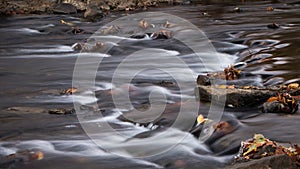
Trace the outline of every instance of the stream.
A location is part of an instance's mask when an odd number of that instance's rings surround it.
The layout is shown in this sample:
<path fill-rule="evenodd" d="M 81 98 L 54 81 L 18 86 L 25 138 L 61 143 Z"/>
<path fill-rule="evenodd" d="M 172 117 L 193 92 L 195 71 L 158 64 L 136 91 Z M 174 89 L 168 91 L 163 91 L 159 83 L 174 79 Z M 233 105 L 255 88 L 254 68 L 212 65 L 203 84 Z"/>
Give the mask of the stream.
<path fill-rule="evenodd" d="M 252 1 L 237 4 L 241 11 L 234 11 L 236 5 L 228 3 L 205 3 L 148 9 L 149 14 L 113 13 L 96 22 L 83 21 L 78 16 L 54 15 L 39 15 L 0 17 L 0 89 L 0 168 L 50 168 L 78 169 L 137 168 L 222 168 L 230 164 L 238 152 L 241 141 L 251 138 L 255 133 L 261 133 L 268 138 L 283 144 L 300 144 L 298 129 L 300 117 L 298 113 L 289 115 L 266 113 L 260 113 L 257 107 L 241 109 L 218 107 L 212 110 L 212 104 L 199 101 L 195 99 L 194 89 L 196 85 L 197 75 L 215 71 L 221 71 L 230 64 L 241 65 L 242 71 L 251 73 L 251 76 L 240 80 L 239 84 L 265 86 L 300 82 L 300 48 L 300 2 L 284 1 L 280 2 L 262 1 Z M 195 122 L 198 114 L 208 115 L 215 112 L 224 120 L 232 121 L 235 129 L 225 134 L 214 135 L 203 141 L 188 133 Z M 33 150 L 43 152 L 45 157 L 41 160 L 26 162 L 1 163 L 6 156 L 22 150 Z M 167 21 L 175 26 L 170 28 L 176 36 L 182 32 L 189 44 L 178 38 L 165 38 L 152 39 L 148 36 L 141 36 L 141 32 L 152 33 Z M 93 46 L 99 44 L 99 51 L 78 51 L 71 47 L 77 42 Z M 76 108 L 76 113 L 63 115 L 49 114 L 47 110 L 60 108 L 71 109 Z M 79 91 L 73 95 L 60 95 L 61 90 L 71 88 L 73 84 Z M 61 20 L 74 24 L 85 32 L 73 34 L 71 25 L 61 24 Z M 109 25 L 116 25 L 117 34 L 109 35 L 100 29 L 109 30 Z M 140 27 L 140 21 L 145 16 L 150 28 L 146 30 Z M 198 37 L 208 43 L 200 44 L 201 48 L 192 41 Z M 276 29 L 271 29 L 266 26 L 275 22 L 281 26 Z M 273 6 L 273 11 L 266 11 L 268 6 Z M 194 33 L 188 33 L 193 25 Z"/>

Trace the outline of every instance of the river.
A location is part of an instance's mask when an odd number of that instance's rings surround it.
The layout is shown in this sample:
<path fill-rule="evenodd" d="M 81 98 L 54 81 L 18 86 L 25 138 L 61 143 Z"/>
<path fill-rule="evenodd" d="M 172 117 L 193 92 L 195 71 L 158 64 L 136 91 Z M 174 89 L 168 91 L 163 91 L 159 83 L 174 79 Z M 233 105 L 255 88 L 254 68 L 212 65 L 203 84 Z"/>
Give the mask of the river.
<path fill-rule="evenodd" d="M 0 110 L 0 157 L 2 158 L 17 151 L 29 149 L 42 151 L 44 156 L 43 160 L 13 164 L 11 168 L 62 168 L 66 169 L 95 168 L 190 168 L 221 168 L 230 164 L 237 153 L 241 141 L 252 137 L 254 133 L 261 133 L 271 139 L 283 144 L 300 143 L 298 129 L 300 117 L 298 113 L 291 115 L 260 113 L 256 107 L 238 110 L 226 107 L 221 113 L 223 120 L 230 120 L 235 122 L 236 129 L 224 135 L 212 137 L 204 142 L 199 140 L 187 131 L 183 124 L 174 126 L 174 122 L 179 115 L 178 110 L 181 105 L 187 109 L 182 110 L 189 125 L 193 125 L 196 117 L 193 111 L 197 108 L 198 112 L 206 116 L 210 107 L 209 103 L 195 101 L 194 91 L 197 75 L 212 71 L 220 70 L 231 64 L 242 64 L 242 71 L 252 73 L 251 79 L 240 80 L 245 85 L 253 84 L 264 86 L 300 82 L 300 52 L 299 48 L 300 40 L 300 3 L 255 1 L 237 4 L 241 11 L 234 11 L 236 5 L 225 3 L 208 3 L 156 8 L 150 8 L 150 12 L 167 12 L 171 24 L 177 24 L 172 15 L 182 18 L 198 27 L 207 36 L 207 40 L 214 46 L 217 57 L 204 52 L 197 55 L 188 47 L 179 40 L 169 39 L 148 40 L 150 38 L 136 39 L 120 35 L 107 37 L 106 41 L 101 40 L 106 43 L 108 38 L 114 47 L 106 54 L 78 52 L 73 49 L 72 45 L 79 42 L 93 43 L 93 33 L 103 26 L 125 15 L 121 13 L 114 13 L 97 22 L 86 22 L 75 16 L 55 15 L 40 15 L 1 17 L 0 22 L 1 39 L 0 44 Z M 101 63 L 96 72 L 82 72 L 85 78 L 79 79 L 74 83 L 73 74 L 75 66 L 94 65 L 100 57 Z M 161 106 L 166 104 L 163 115 L 158 114 L 153 123 L 148 123 L 148 116 L 135 110 L 149 109 L 150 102 L 148 96 L 155 95 L 152 108 L 159 113 Z M 76 113 L 64 115 L 54 115 L 47 112 L 51 109 L 73 107 L 73 98 L 81 110 Z M 76 95 L 59 95 L 60 90 L 72 87 L 72 83 L 81 91 Z M 143 51 L 120 68 L 118 75 L 113 74 L 128 55 L 132 55 L 136 51 Z M 74 24 L 86 32 L 77 34 L 72 33 L 72 26 L 62 24 L 61 19 Z M 129 91 L 131 106 L 121 100 L 123 91 Z M 150 64 L 156 68 L 154 63 L 164 65 L 161 70 L 142 69 Z M 95 84 L 91 87 L 87 81 L 90 74 L 95 76 Z M 151 15 L 152 23 L 160 21 L 162 17 L 158 15 Z M 140 19 L 127 21 L 131 24 L 138 28 Z M 278 29 L 271 29 L 266 26 L 273 23 L 281 25 Z M 112 94 L 118 99 L 120 106 L 113 105 Z M 127 79 L 133 72 L 138 74 L 127 83 Z M 186 30 L 184 26 L 177 26 L 177 30 Z M 176 61 L 176 57 L 184 61 L 184 65 Z M 273 6 L 273 11 L 266 11 L 268 6 Z M 184 90 L 180 90 L 179 82 L 183 83 Z M 87 58 L 82 62 L 78 62 L 77 58 Z M 117 75 L 121 80 L 113 82 Z M 100 128 L 90 130 L 94 125 Z M 204 64 L 200 57 L 205 57 Z M 102 129 L 106 125 L 110 126 Z"/>

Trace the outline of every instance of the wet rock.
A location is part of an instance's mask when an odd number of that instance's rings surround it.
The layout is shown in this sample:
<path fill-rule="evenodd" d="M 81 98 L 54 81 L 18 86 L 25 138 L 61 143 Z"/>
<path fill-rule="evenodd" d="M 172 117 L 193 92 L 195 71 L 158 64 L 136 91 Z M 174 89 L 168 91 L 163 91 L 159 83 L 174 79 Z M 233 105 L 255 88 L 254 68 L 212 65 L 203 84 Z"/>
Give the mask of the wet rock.
<path fill-rule="evenodd" d="M 117 6 L 117 10 L 122 11 L 123 11 L 127 8 L 127 4 L 126 3 L 122 3 Z"/>
<path fill-rule="evenodd" d="M 266 26 L 270 29 L 276 29 L 280 28 L 280 25 L 276 23 L 273 23 Z"/>
<path fill-rule="evenodd" d="M 240 69 L 236 69 L 233 65 L 231 65 L 228 67 L 223 69 L 225 70 L 218 72 L 209 73 L 206 75 L 198 75 L 197 80 L 197 84 L 200 85 L 209 85 L 212 83 L 210 82 L 215 82 L 220 81 L 218 82 L 224 81 L 225 83 L 225 79 L 227 81 L 231 81 L 239 79 L 242 75 L 242 71 Z"/>
<path fill-rule="evenodd" d="M 46 112 L 46 110 L 42 108 L 34 107 L 21 107 L 15 106 L 13 107 L 8 107 L 6 110 L 10 112 L 20 113 L 24 114 L 22 113 L 41 113 Z"/>
<path fill-rule="evenodd" d="M 296 169 L 298 168 L 287 155 L 278 155 L 274 156 L 266 157 L 265 158 L 254 160 L 247 162 L 241 163 L 237 163 L 233 165 L 226 167 L 226 169 L 266 169 Z"/>
<path fill-rule="evenodd" d="M 121 31 L 120 27 L 115 25 L 111 25 L 111 26 L 101 29 L 99 32 L 104 35 L 115 34 L 120 32 Z"/>
<path fill-rule="evenodd" d="M 96 42 L 95 44 L 81 43 L 74 43 L 76 44 L 72 45 L 72 49 L 75 51 L 88 52 L 98 52 L 102 53 L 106 50 L 108 46 L 107 47 L 104 43 L 100 42 Z"/>
<path fill-rule="evenodd" d="M 110 6 L 106 4 L 104 4 L 100 6 L 100 9 L 104 11 L 109 11 L 110 10 Z"/>
<path fill-rule="evenodd" d="M 76 43 L 72 45 L 72 49 L 75 51 L 81 51 L 83 47 L 84 44 L 80 43 Z"/>
<path fill-rule="evenodd" d="M 261 105 L 263 103 L 270 97 L 276 93 L 275 91 L 264 90 L 244 89 L 226 89 L 219 88 L 212 86 L 208 86 L 198 85 L 196 88 L 195 93 L 198 98 L 202 101 L 214 101 L 214 103 L 222 103 L 225 99 L 225 105 L 230 105 L 234 107 L 249 107 Z"/>
<path fill-rule="evenodd" d="M 236 7 L 232 10 L 235 12 L 241 12 L 242 10 L 240 9 L 242 8 Z"/>
<path fill-rule="evenodd" d="M 205 75 L 198 75 L 197 79 L 197 83 L 198 85 L 202 85 L 206 86 L 211 85 L 211 80 L 213 80 L 213 79 Z"/>
<path fill-rule="evenodd" d="M 27 150 L 22 150 L 4 157 L 0 158 L 0 168 L 10 168 L 18 166 L 18 165 L 30 162 L 37 160 L 41 160 L 45 157 L 44 156 L 43 152 L 39 151 Z"/>
<path fill-rule="evenodd" d="M 103 12 L 99 9 L 92 7 L 94 8 L 88 7 L 84 14 L 84 18 L 89 19 L 95 21 L 93 20 L 97 20 L 101 18 L 102 16 L 103 18 Z"/>
<path fill-rule="evenodd" d="M 289 93 L 284 93 L 284 92 L 282 93 L 277 93 L 277 96 L 270 97 L 262 106 L 262 108 L 261 106 L 262 112 L 269 113 L 281 113 L 292 114 L 298 111 L 298 101 L 292 97 Z"/>
<path fill-rule="evenodd" d="M 264 137 L 262 134 L 254 134 L 253 138 L 241 142 L 241 147 L 238 154 L 235 159 L 236 164 L 233 168 L 242 168 L 240 169 L 247 168 L 296 168 L 300 165 L 299 160 L 300 147 L 297 145 L 295 145 L 288 147 L 281 145 L 276 142 Z"/>
<path fill-rule="evenodd" d="M 73 27 L 71 31 L 72 33 L 72 34 L 76 35 L 77 34 L 83 34 L 86 32 L 84 30 L 78 27 Z"/>
<path fill-rule="evenodd" d="M 62 115 L 71 114 L 75 113 L 75 110 L 73 108 L 71 109 L 57 108 L 59 109 L 52 109 L 47 112 L 50 114 Z"/>
<path fill-rule="evenodd" d="M 86 3 L 81 0 L 64 0 L 61 2 L 71 4 L 76 7 L 77 10 L 82 11 L 86 10 L 87 6 L 87 3 Z"/>
<path fill-rule="evenodd" d="M 71 4 L 67 3 L 62 3 L 60 4 L 59 4 L 55 6 L 54 5 L 53 12 L 53 13 L 58 14 L 72 14 L 77 13 L 77 10 L 75 6 Z"/>

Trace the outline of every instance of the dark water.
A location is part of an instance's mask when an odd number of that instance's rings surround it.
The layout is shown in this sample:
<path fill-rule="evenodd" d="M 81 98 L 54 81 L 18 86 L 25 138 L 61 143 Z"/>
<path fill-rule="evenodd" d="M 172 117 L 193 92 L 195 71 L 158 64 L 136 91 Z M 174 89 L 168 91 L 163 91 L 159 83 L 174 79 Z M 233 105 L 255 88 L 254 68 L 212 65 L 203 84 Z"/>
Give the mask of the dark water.
<path fill-rule="evenodd" d="M 179 127 L 172 126 L 180 106 L 185 105 L 185 116 L 192 126 L 195 116 L 194 108 L 199 106 L 199 113 L 206 115 L 209 110 L 209 104 L 195 102 L 193 92 L 197 75 L 208 71 L 219 70 L 230 64 L 244 63 L 243 71 L 252 73 L 251 79 L 240 80 L 243 84 L 270 85 L 295 82 L 300 82 L 299 75 L 300 52 L 298 48 L 300 31 L 300 6 L 296 3 L 274 3 L 263 1 L 238 4 L 242 12 L 233 12 L 235 5 L 225 4 L 203 4 L 152 9 L 153 13 L 163 11 L 188 20 L 204 32 L 217 50 L 217 56 L 209 55 L 204 52 L 198 54 L 206 59 L 206 65 L 185 45 L 177 40 L 172 39 L 148 40 L 150 39 L 134 40 L 119 36 L 109 36 L 111 41 L 122 39 L 107 55 L 87 54 L 74 51 L 71 47 L 75 42 L 85 42 L 102 26 L 119 17 L 105 17 L 102 22 L 93 23 L 81 21 L 79 18 L 66 16 L 22 16 L 1 18 L 0 23 L 1 40 L 0 45 L 0 95 L 1 99 L 0 128 L 0 153 L 1 157 L 26 149 L 40 150 L 46 154 L 43 160 L 24 163 L 16 163 L 13 168 L 172 168 L 221 168 L 230 163 L 242 140 L 250 138 L 255 133 L 262 133 L 267 137 L 282 143 L 300 143 L 298 132 L 300 115 L 259 114 L 257 108 L 238 111 L 226 109 L 223 114 L 223 120 L 235 121 L 236 130 L 219 137 L 215 135 L 204 143 Z M 80 95 L 59 96 L 60 90 L 71 87 L 76 58 L 86 56 L 87 60 L 78 64 L 82 66 L 95 64 L 93 58 L 103 58 L 97 73 L 95 86 L 90 87 L 83 77 L 81 82 L 87 86 L 78 86 Z M 111 101 L 111 92 L 121 98 L 122 92 L 129 91 L 132 104 L 138 111 L 149 108 L 149 94 L 154 91 L 167 97 L 155 99 L 154 109 L 166 103 L 168 103 L 163 115 L 154 120 L 155 125 L 142 122 L 146 115 L 136 111 L 126 103 L 117 108 Z M 170 77 L 164 72 L 157 70 L 144 70 L 129 83 L 111 82 L 117 66 L 129 55 L 138 50 L 144 50 L 143 55 L 128 62 L 120 74 L 120 78 L 126 78 L 134 70 L 139 70 L 155 60 L 177 76 Z M 49 115 L 46 110 L 57 108 L 73 108 L 73 97 L 83 108 L 77 114 L 65 115 Z M 79 122 L 83 119 L 86 124 L 102 126 L 108 123 L 113 130 L 103 130 L 87 135 Z M 72 34 L 71 27 L 60 23 L 61 19 L 75 24 L 87 32 L 84 34 Z M 282 25 L 277 29 L 270 29 L 266 26 L 274 22 Z M 187 67 L 174 61 L 172 57 L 183 59 Z M 185 83 L 185 90 L 179 90 L 178 81 Z M 139 21 L 130 20 L 134 27 L 138 27 Z M 130 122 L 132 119 L 141 123 L 147 127 Z M 266 11 L 267 6 L 272 6 L 275 11 Z M 99 106 L 99 110 L 92 108 L 95 103 Z M 162 19 L 157 16 L 152 18 L 154 21 Z M 117 131 L 123 138 L 115 137 Z M 175 28 L 186 30 L 182 25 Z M 96 92 L 96 99 L 90 93 Z M 88 70 L 84 77 L 89 77 Z M 205 11 L 209 15 L 202 15 Z M 218 56 L 218 63 L 214 62 Z M 89 137 L 95 138 L 92 142 Z M 167 133 L 162 132 L 167 128 Z"/>

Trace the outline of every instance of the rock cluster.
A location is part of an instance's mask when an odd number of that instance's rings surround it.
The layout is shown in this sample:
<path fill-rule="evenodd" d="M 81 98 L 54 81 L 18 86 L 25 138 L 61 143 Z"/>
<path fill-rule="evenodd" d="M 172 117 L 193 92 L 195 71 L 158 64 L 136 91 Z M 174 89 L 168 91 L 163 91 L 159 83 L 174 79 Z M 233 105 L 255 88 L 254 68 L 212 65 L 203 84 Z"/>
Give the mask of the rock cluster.
<path fill-rule="evenodd" d="M 156 6 L 161 3 L 176 4 L 183 4 L 187 0 L 125 0 L 65 0 L 12 0 L 14 1 L 6 0 L 2 0 L 0 3 L 0 14 L 4 15 L 27 14 L 51 13 L 62 14 L 71 14 L 83 12 L 85 18 L 90 18 L 104 15 L 110 11 L 126 11 L 138 9 L 146 9 L 152 6 Z"/>

